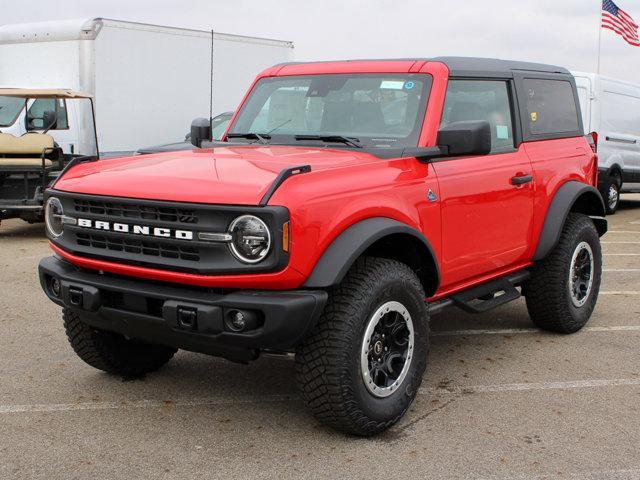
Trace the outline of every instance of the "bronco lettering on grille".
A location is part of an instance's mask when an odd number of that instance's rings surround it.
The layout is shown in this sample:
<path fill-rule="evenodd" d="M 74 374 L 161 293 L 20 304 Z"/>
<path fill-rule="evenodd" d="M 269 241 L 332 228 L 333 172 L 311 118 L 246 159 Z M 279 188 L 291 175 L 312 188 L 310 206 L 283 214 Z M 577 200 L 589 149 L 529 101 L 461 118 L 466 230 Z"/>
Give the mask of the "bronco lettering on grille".
<path fill-rule="evenodd" d="M 97 230 L 112 231 L 120 233 L 129 233 L 137 235 L 161 237 L 164 238 L 173 238 L 183 240 L 193 240 L 194 236 L 194 232 L 185 230 L 176 230 L 168 228 L 126 224 L 122 223 L 115 223 L 104 221 L 96 221 L 89 219 L 78 218 L 77 223 L 78 227 L 91 228 Z"/>

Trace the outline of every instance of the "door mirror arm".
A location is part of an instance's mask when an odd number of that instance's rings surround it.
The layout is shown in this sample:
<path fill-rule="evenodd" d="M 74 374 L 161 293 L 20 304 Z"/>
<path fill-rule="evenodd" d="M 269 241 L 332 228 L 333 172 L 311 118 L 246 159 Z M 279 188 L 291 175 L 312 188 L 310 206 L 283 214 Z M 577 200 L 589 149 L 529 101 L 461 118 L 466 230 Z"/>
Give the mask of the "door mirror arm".
<path fill-rule="evenodd" d="M 427 163 L 432 160 L 437 158 L 444 157 L 448 156 L 448 147 L 444 146 L 435 146 L 433 147 L 409 147 L 404 149 L 402 153 L 402 158 L 415 158 L 419 161 L 423 163 Z"/>

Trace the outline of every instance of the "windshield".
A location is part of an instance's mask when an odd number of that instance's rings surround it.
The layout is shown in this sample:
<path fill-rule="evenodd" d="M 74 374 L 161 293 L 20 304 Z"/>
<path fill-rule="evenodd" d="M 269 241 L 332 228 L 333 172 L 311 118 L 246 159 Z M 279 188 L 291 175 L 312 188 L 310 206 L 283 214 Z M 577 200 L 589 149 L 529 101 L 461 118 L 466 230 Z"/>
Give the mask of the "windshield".
<path fill-rule="evenodd" d="M 12 125 L 25 105 L 25 99 L 12 97 L 0 96 L 0 127 L 6 127 Z"/>
<path fill-rule="evenodd" d="M 325 74 L 263 78 L 257 83 L 238 115 L 229 132 L 234 141 L 244 134 L 247 141 L 255 142 L 257 133 L 260 139 L 279 144 L 293 144 L 312 141 L 339 142 L 340 146 L 385 147 L 408 147 L 417 145 L 431 84 L 431 77 L 423 74 Z"/>

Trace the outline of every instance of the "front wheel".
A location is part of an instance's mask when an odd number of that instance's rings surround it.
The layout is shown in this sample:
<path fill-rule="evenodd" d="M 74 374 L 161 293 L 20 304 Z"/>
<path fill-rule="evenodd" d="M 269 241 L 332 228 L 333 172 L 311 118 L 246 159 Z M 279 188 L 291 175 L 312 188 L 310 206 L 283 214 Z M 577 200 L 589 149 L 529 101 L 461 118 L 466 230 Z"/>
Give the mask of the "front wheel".
<path fill-rule="evenodd" d="M 70 345 L 78 356 L 87 364 L 97 369 L 127 378 L 136 378 L 157 370 L 163 366 L 173 357 L 177 350 L 174 348 L 142 342 L 127 338 L 120 334 L 95 328 L 84 322 L 80 314 L 68 309 L 63 309 L 63 319 L 66 332 Z"/>
<path fill-rule="evenodd" d="M 585 215 L 571 213 L 567 218 L 558 244 L 548 256 L 533 267 L 531 277 L 524 286 L 524 293 L 529 313 L 534 324 L 545 330 L 561 333 L 572 333 L 581 329 L 588 321 L 595 307 L 599 291 L 602 271 L 602 255 L 598 233 L 591 219 Z"/>
<path fill-rule="evenodd" d="M 374 435 L 396 423 L 405 413 L 418 391 L 426 365 L 428 345 L 428 311 L 422 286 L 416 275 L 408 266 L 392 260 L 376 258 L 364 258 L 357 261 L 340 285 L 332 290 L 327 304 L 319 321 L 298 349 L 296 356 L 298 382 L 304 399 L 316 418 L 326 425 L 347 433 L 364 436 Z"/>

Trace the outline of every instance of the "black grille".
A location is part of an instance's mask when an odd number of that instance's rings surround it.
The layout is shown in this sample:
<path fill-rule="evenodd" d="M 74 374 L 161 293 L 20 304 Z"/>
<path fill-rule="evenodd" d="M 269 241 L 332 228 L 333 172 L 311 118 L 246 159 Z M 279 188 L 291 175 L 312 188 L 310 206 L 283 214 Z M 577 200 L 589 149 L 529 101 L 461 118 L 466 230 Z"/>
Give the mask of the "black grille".
<path fill-rule="evenodd" d="M 200 253 L 198 248 L 172 244 L 159 241 L 151 241 L 84 233 L 76 233 L 76 238 L 78 246 L 90 247 L 98 249 L 116 251 L 147 256 L 177 259 L 196 262 L 200 260 Z"/>
<path fill-rule="evenodd" d="M 84 220 L 82 224 L 66 225 L 62 235 L 52 240 L 57 246 L 80 257 L 162 270 L 185 272 L 201 275 L 218 275 L 280 271 L 288 264 L 288 254 L 279 248 L 280 242 L 274 241 L 274 247 L 265 260 L 255 265 L 244 264 L 236 259 L 226 243 L 200 241 L 199 232 L 226 232 L 230 224 L 240 215 L 253 214 L 263 219 L 272 230 L 274 238 L 278 236 L 282 225 L 289 220 L 287 208 L 279 206 L 258 207 L 239 205 L 225 205 L 148 200 L 143 199 L 72 194 L 50 190 L 49 194 L 61 199 L 66 215 Z M 154 235 L 156 228 L 169 230 L 169 236 Z M 178 231 L 191 232 L 190 238 L 179 238 Z M 149 229 L 148 233 L 141 231 L 133 234 L 135 226 Z M 97 228 L 95 222 L 106 222 L 101 224 Z M 124 224 L 129 228 L 119 228 Z"/>
<path fill-rule="evenodd" d="M 198 224 L 198 217 L 195 210 L 167 207 L 159 207 L 147 205 L 143 205 L 79 199 L 74 199 L 74 208 L 77 213 L 87 213 L 97 215 L 106 215 L 112 217 L 132 219 L 159 221 L 171 223 Z"/>

